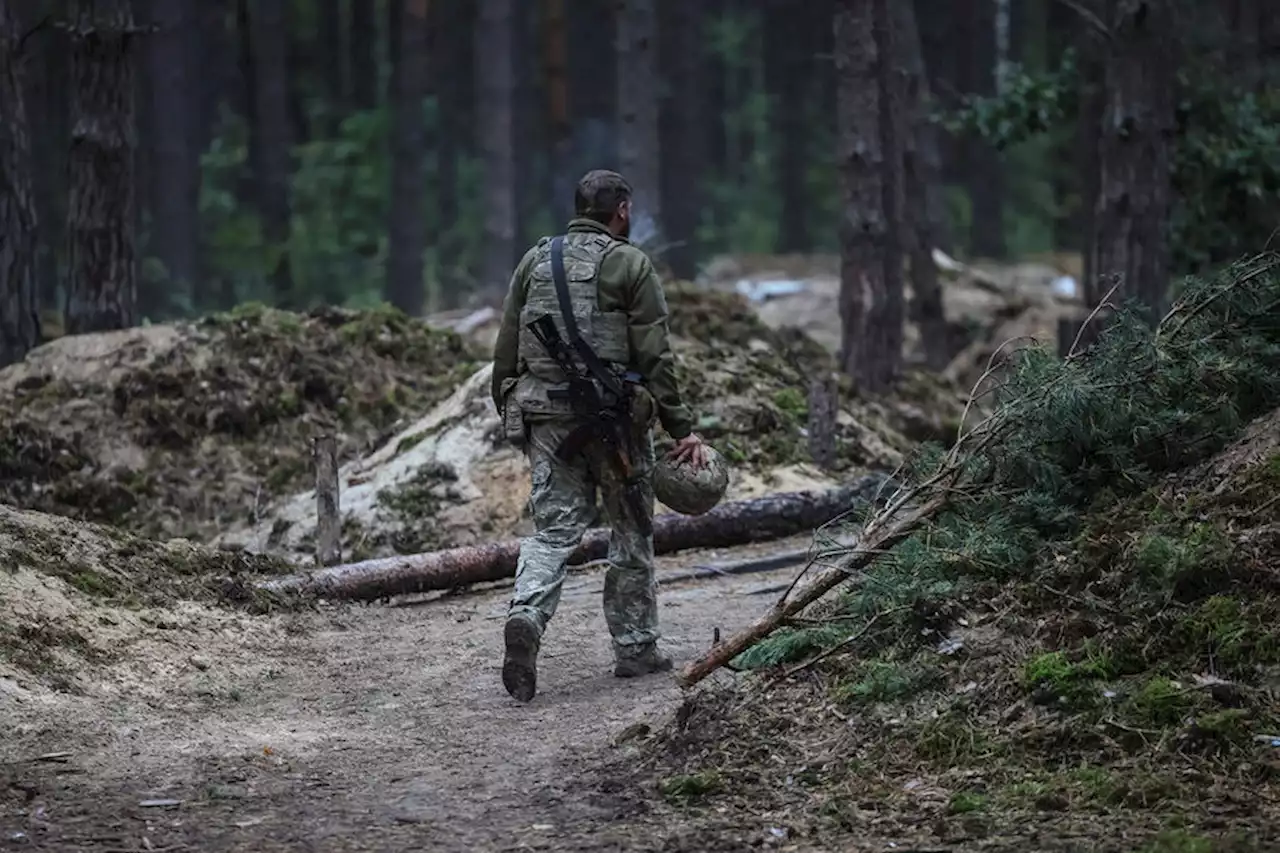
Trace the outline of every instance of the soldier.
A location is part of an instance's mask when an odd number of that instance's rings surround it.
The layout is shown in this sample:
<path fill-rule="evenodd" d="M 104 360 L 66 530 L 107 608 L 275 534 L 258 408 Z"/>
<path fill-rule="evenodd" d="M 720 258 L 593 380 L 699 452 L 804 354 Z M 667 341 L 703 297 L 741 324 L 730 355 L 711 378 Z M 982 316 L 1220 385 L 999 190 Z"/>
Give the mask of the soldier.
<path fill-rule="evenodd" d="M 492 394 L 512 440 L 523 445 L 531 466 L 531 510 L 537 533 L 522 543 L 513 595 L 505 627 L 504 688 L 519 701 L 530 702 L 536 691 L 536 660 L 542 636 L 557 607 L 568 557 L 580 543 L 594 511 L 597 483 L 612 527 L 603 599 L 615 660 L 615 677 L 632 677 L 671 670 L 672 660 L 660 649 L 652 532 L 654 452 L 651 427 L 656 418 L 676 443 L 664 463 L 705 469 L 711 451 L 692 430 L 692 418 L 678 391 L 669 339 L 667 302 L 658 276 L 648 256 L 629 242 L 632 188 L 615 172 L 598 170 L 587 173 L 576 186 L 575 216 L 563 237 L 543 238 L 525 254 L 513 273 L 494 352 Z M 625 378 L 628 406 L 616 406 L 601 417 L 583 414 L 580 398 L 567 391 L 566 358 L 591 378 L 592 387 L 605 393 Z M 606 421 L 623 411 L 625 423 Z M 600 369 L 590 372 L 592 358 Z"/>

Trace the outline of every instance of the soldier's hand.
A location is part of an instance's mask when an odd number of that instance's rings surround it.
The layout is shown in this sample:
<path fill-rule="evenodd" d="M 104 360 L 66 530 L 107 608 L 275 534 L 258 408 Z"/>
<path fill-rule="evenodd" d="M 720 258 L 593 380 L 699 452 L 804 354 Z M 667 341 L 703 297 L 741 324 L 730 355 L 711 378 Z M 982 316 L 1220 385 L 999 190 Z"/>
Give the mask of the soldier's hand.
<path fill-rule="evenodd" d="M 672 461 L 678 464 L 688 463 L 697 470 L 707 466 L 706 446 L 700 437 L 692 433 L 684 438 L 676 441 L 674 447 L 669 451 L 668 456 Z"/>

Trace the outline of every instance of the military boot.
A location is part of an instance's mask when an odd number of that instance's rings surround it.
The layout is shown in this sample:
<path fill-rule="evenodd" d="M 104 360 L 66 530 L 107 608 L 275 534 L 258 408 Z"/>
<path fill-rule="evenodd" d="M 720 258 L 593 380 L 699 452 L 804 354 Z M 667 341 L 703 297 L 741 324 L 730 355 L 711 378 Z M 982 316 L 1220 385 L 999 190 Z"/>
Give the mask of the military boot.
<path fill-rule="evenodd" d="M 504 686 L 510 695 L 521 702 L 529 702 L 536 694 L 536 662 L 540 644 L 540 634 L 532 619 L 522 614 L 512 614 L 506 621 L 504 631 L 505 653 L 502 675 Z"/>
<path fill-rule="evenodd" d="M 614 673 L 615 677 L 624 678 L 638 677 L 650 674 L 670 671 L 673 666 L 672 659 L 657 648 L 656 644 L 649 644 L 632 649 L 624 654 L 617 654 Z"/>

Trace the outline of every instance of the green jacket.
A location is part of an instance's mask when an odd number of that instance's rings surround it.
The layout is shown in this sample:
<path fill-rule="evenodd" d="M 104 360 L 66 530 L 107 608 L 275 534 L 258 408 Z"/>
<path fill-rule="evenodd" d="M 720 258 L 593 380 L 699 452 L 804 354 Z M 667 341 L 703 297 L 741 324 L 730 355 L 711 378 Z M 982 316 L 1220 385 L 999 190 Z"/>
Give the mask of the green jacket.
<path fill-rule="evenodd" d="M 667 433 L 678 440 L 692 433 L 692 415 L 680 396 L 675 375 L 675 362 L 669 339 L 668 309 L 663 289 L 656 271 L 648 257 L 624 238 L 615 237 L 621 244 L 606 255 L 600 267 L 598 281 L 598 306 L 601 311 L 625 311 L 629 319 L 629 339 L 632 361 L 628 368 L 645 376 L 646 386 L 656 400 L 660 422 Z M 501 389 L 505 379 L 518 377 L 521 367 L 518 356 L 519 320 L 525 299 L 529 266 L 536 250 L 530 249 L 517 266 L 512 276 L 493 357 L 492 395 L 501 412 L 502 405 Z M 592 220 L 579 218 L 569 222 L 568 232 L 591 231 L 609 233 L 606 227 Z"/>

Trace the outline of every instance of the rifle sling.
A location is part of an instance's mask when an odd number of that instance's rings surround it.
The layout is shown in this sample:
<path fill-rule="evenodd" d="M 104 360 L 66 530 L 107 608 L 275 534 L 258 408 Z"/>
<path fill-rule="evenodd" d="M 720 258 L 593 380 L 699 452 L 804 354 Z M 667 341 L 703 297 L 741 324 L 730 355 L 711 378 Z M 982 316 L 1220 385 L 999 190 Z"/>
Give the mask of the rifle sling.
<path fill-rule="evenodd" d="M 556 236 L 551 240 L 550 253 L 553 279 L 559 304 L 570 344 L 574 347 L 587 369 L 604 387 L 620 399 L 624 396 L 624 390 L 616 375 L 605 365 L 586 341 L 582 339 L 572 307 L 567 285 L 563 254 L 564 236 Z"/>

